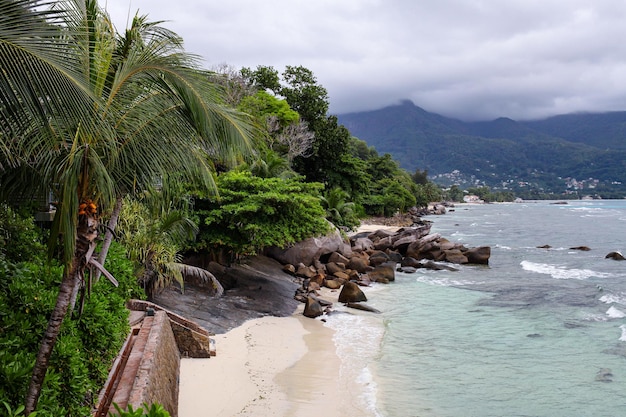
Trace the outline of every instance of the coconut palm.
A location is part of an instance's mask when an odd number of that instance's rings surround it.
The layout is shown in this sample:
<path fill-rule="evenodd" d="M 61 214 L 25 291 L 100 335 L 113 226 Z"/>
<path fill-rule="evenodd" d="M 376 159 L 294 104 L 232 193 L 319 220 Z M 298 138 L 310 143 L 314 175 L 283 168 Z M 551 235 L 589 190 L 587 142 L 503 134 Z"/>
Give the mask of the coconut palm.
<path fill-rule="evenodd" d="M 211 160 L 227 161 L 248 150 L 248 125 L 240 115 L 219 105 L 219 92 L 208 80 L 207 74 L 199 69 L 195 58 L 184 52 L 181 39 L 175 34 L 138 15 L 123 36 L 117 36 L 108 16 L 98 5 L 96 0 L 71 0 L 52 2 L 29 0 L 0 0 L 0 180 L 0 185 L 6 192 L 12 184 L 25 190 L 34 184 L 52 190 L 58 202 L 51 241 L 60 242 L 58 249 L 66 265 L 57 300 L 38 353 L 25 403 L 26 416 L 35 409 L 50 357 L 74 290 L 88 265 L 102 269 L 100 264 L 92 257 L 101 216 L 110 211 L 117 199 L 126 194 L 142 190 L 152 184 L 165 172 L 178 171 L 183 178 L 200 181 L 207 187 L 212 187 Z"/>
<path fill-rule="evenodd" d="M 145 290 L 149 299 L 175 280 L 184 289 L 184 279 L 188 277 L 209 284 L 214 296 L 221 296 L 224 290 L 218 280 L 207 270 L 182 263 L 181 251 L 188 242 L 195 238 L 199 228 L 186 216 L 189 206 L 187 201 L 178 193 L 170 193 L 171 181 L 167 179 L 162 190 L 151 189 L 136 198 L 125 197 L 117 232 L 120 241 L 126 249 L 129 257 L 138 265 L 138 280 Z"/>

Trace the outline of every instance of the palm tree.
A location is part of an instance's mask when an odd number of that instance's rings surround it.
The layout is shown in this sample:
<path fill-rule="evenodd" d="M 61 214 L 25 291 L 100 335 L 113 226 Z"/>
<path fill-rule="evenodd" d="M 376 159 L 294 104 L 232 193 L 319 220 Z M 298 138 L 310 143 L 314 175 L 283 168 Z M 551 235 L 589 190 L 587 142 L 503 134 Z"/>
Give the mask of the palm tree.
<path fill-rule="evenodd" d="M 117 36 L 108 16 L 98 5 L 96 0 L 69 0 L 45 3 L 37 0 L 0 0 L 0 159 L 0 185 L 6 190 L 10 189 L 8 179 L 23 189 L 35 184 L 52 190 L 58 201 L 51 242 L 61 242 L 57 248 L 66 265 L 58 296 L 38 353 L 25 403 L 26 416 L 35 410 L 51 354 L 75 288 L 84 278 L 85 268 L 89 265 L 102 269 L 93 256 L 100 217 L 110 211 L 117 199 L 131 192 L 144 190 L 166 172 L 177 171 L 185 178 L 200 181 L 208 188 L 213 186 L 210 160 L 228 161 L 249 150 L 249 126 L 240 115 L 219 105 L 219 91 L 208 80 L 207 73 L 200 70 L 194 57 L 184 52 L 181 39 L 175 34 L 137 15 L 124 36 Z"/>
<path fill-rule="evenodd" d="M 207 270 L 182 263 L 180 252 L 187 243 L 195 238 L 199 228 L 186 216 L 189 207 L 187 199 L 180 198 L 181 194 L 167 192 L 171 187 L 170 180 L 166 180 L 162 190 L 151 189 L 136 198 L 125 197 L 118 230 L 119 241 L 124 245 L 130 258 L 139 266 L 138 279 L 150 299 L 174 280 L 184 289 L 184 278 L 193 278 L 197 280 L 210 283 L 214 295 L 220 297 L 224 290 L 218 280 Z"/>

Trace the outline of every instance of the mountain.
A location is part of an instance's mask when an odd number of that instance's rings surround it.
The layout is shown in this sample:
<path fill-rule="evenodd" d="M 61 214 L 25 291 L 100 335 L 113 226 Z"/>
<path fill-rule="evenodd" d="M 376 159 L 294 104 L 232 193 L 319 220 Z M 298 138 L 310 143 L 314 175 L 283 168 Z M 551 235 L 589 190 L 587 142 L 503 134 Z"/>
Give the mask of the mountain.
<path fill-rule="evenodd" d="M 591 186 L 594 191 L 622 191 L 626 194 L 626 112 L 595 114 L 576 114 L 552 117 L 544 120 L 520 122 L 507 118 L 481 122 L 466 122 L 429 112 L 406 100 L 399 104 L 372 111 L 338 115 L 339 122 L 348 128 L 352 134 L 372 146 L 380 153 L 389 153 L 409 172 L 426 169 L 439 183 L 483 184 L 496 188 L 513 189 L 533 187 L 539 191 L 565 192 Z"/>

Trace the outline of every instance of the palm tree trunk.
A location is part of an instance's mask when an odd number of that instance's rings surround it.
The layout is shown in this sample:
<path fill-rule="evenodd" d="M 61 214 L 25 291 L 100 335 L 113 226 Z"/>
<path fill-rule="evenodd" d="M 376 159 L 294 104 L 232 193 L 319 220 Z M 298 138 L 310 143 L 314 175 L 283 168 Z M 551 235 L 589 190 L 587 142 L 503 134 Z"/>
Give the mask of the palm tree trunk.
<path fill-rule="evenodd" d="M 51 314 L 36 360 L 33 370 L 30 383 L 25 401 L 25 408 L 24 412 L 26 416 L 33 412 L 36 408 L 48 367 L 50 358 L 61 328 L 62 323 L 66 316 L 69 308 L 74 288 L 77 287 L 81 271 L 86 267 L 86 257 L 90 244 L 97 236 L 97 221 L 91 217 L 84 216 L 79 222 L 77 233 L 76 249 L 72 261 L 64 273 L 57 298 L 56 304 Z"/>
<path fill-rule="evenodd" d="M 55 306 L 48 323 L 33 370 L 29 387 L 25 402 L 25 415 L 27 416 L 35 410 L 41 391 L 43 383 L 49 364 L 49 360 L 51 355 L 60 331 L 61 325 L 67 313 L 72 293 L 75 286 L 78 280 L 78 274 L 73 265 L 69 273 L 64 274 Z M 75 258 L 73 264 L 78 263 Z"/>
<path fill-rule="evenodd" d="M 109 249 L 113 239 L 113 233 L 116 227 L 122 207 L 122 203 L 123 201 L 121 197 L 118 197 L 109 221 L 107 229 L 105 234 L 103 243 L 98 258 L 98 263 L 104 266 Z M 98 281 L 101 275 L 101 270 L 96 270 L 94 282 L 95 283 Z"/>

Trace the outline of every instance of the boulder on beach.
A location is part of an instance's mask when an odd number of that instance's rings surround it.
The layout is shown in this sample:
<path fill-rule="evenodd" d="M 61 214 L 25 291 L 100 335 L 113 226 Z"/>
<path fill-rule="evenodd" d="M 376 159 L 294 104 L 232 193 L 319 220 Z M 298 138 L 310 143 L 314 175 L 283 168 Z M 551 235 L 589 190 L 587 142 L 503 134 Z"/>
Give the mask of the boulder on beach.
<path fill-rule="evenodd" d="M 389 261 L 375 267 L 372 271 L 368 272 L 368 275 L 371 281 L 376 282 L 388 283 L 395 280 L 395 271 L 396 263 L 392 261 Z"/>
<path fill-rule="evenodd" d="M 342 303 L 356 302 L 367 301 L 366 296 L 356 283 L 349 281 L 343 285 L 343 287 L 338 297 L 338 301 Z"/>
<path fill-rule="evenodd" d="M 379 314 L 381 313 L 381 311 L 373 307 L 360 303 L 346 303 L 346 306 L 350 308 L 371 312 Z"/>
<path fill-rule="evenodd" d="M 344 241 L 338 229 L 333 228 L 333 230 L 324 236 L 312 237 L 299 242 L 288 248 L 280 248 L 274 247 L 266 249 L 266 255 L 277 260 L 283 264 L 288 264 L 297 265 L 301 263 L 307 266 L 312 265 L 315 260 L 319 260 L 321 256 L 332 254 L 334 252 L 342 253 L 345 249 Z"/>
<path fill-rule="evenodd" d="M 320 302 L 312 297 L 307 297 L 303 313 L 304 317 L 314 318 L 323 315 L 324 311 L 323 307 Z"/>
<path fill-rule="evenodd" d="M 568 249 L 573 250 L 585 251 L 589 251 L 592 249 L 587 246 L 577 246 L 575 247 L 571 247 Z"/>

